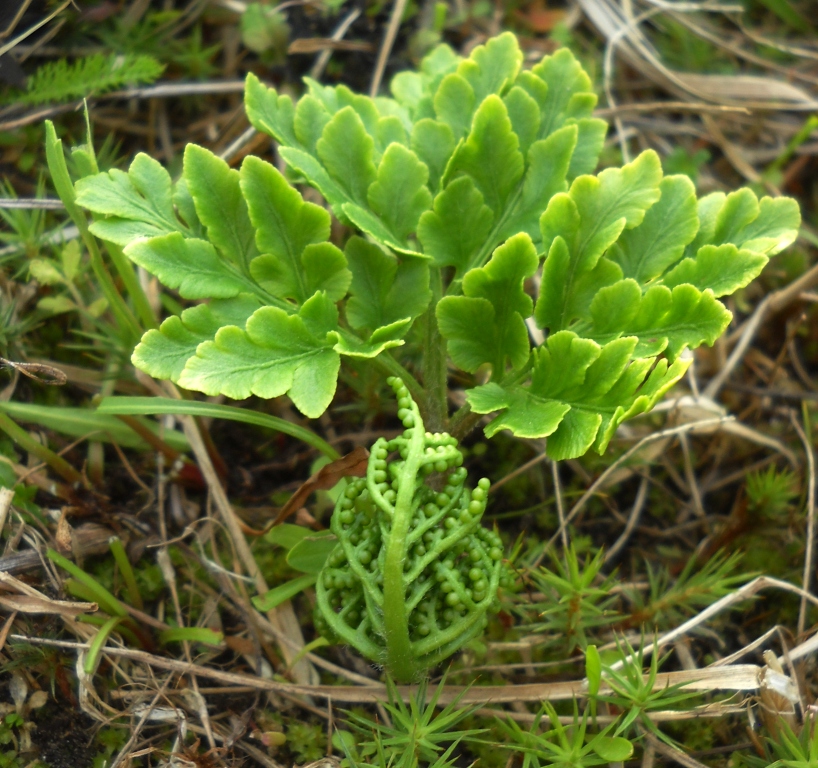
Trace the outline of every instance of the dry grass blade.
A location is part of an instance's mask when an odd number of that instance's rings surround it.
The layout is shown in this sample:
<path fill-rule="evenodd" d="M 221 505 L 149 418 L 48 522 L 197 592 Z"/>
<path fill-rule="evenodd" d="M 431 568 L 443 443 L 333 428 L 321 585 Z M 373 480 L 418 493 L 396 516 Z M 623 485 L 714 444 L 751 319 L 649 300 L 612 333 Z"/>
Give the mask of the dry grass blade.
<path fill-rule="evenodd" d="M 265 594 L 269 588 L 253 555 L 241 528 L 241 522 L 233 510 L 215 470 L 201 434 L 193 418 L 184 415 L 181 419 L 184 431 L 215 504 L 229 533 L 242 564 L 253 581 L 259 594 Z M 293 642 L 280 644 L 282 653 L 295 679 L 306 685 L 319 679 L 317 673 L 308 660 L 301 658 L 304 642 L 300 624 L 289 600 L 268 612 L 267 616 L 274 628 Z M 168 390 L 172 397 L 179 398 L 179 390 L 167 383 Z M 140 379 L 152 388 L 158 389 L 153 381 L 144 375 Z"/>
<path fill-rule="evenodd" d="M 758 109 L 775 109 L 805 111 L 812 111 L 818 108 L 818 101 L 804 90 L 784 81 L 766 77 L 743 75 L 701 75 L 690 73 L 674 73 L 693 95 L 699 94 L 710 101 L 719 102 L 728 102 L 735 106 L 743 105 Z"/>
<path fill-rule="evenodd" d="M 72 539 L 72 549 L 81 557 L 102 554 L 109 551 L 109 539 L 114 535 L 112 531 L 106 527 L 93 523 L 86 523 L 71 531 Z M 9 574 L 19 573 L 39 569 L 44 565 L 40 554 L 37 550 L 30 549 L 4 555 L 0 560 L 0 571 Z M 43 477 L 42 484 L 47 487 L 50 481 Z"/>
<path fill-rule="evenodd" d="M 50 614 L 73 618 L 85 613 L 92 613 L 98 610 L 98 605 L 94 603 L 54 600 L 7 573 L 0 571 L 0 606 L 8 610 L 26 614 Z M 10 594 L 7 590 L 13 590 Z"/>
<path fill-rule="evenodd" d="M 49 23 L 72 4 L 73 0 L 65 0 L 65 2 L 44 18 L 8 42 L 0 47 L 0 56 L 1 56 L 13 49 L 18 44 L 41 28 Z"/>
<path fill-rule="evenodd" d="M 680 749 L 672 747 L 646 731 L 643 735 L 646 742 L 653 749 L 660 754 L 686 768 L 708 768 L 705 764 L 688 755 Z"/>
<path fill-rule="evenodd" d="M 704 389 L 702 394 L 711 399 L 715 398 L 726 380 L 745 355 L 748 348 L 766 314 L 768 306 L 772 300 L 773 294 L 761 301 L 750 318 L 744 325 L 742 333 L 738 342 L 727 361 Z"/>
<path fill-rule="evenodd" d="M 797 628 L 798 636 L 802 635 L 806 625 L 807 597 L 810 593 L 812 580 L 815 531 L 815 507 L 816 475 L 815 460 L 813 446 L 795 415 L 791 412 L 790 416 L 792 424 L 803 444 L 807 459 L 808 480 L 807 503 L 807 519 L 806 546 L 802 585 L 804 592 L 801 598 Z"/>
<path fill-rule="evenodd" d="M 533 567 L 539 565 L 545 554 L 562 534 L 563 527 L 568 525 L 582 510 L 595 493 L 599 491 L 622 464 L 626 462 L 645 446 L 657 440 L 661 440 L 687 432 L 693 433 L 701 430 L 716 429 L 734 420 L 732 416 L 726 416 L 709 419 L 705 419 L 659 431 L 643 438 L 619 457 L 606 468 L 582 496 L 566 516 L 558 531 L 551 538 Z"/>
<path fill-rule="evenodd" d="M 36 210 L 34 209 L 51 210 L 61 210 L 65 207 L 60 199 L 15 198 L 0 198 L 0 208 L 5 209 Z"/>
<path fill-rule="evenodd" d="M 219 681 L 225 684 L 250 687 L 259 690 L 299 696 L 307 696 L 342 703 L 375 703 L 387 700 L 386 686 L 379 684 L 359 686 L 306 685 L 282 682 L 240 673 L 234 673 L 128 648 L 106 647 L 102 652 L 109 656 L 146 664 L 153 668 Z M 552 683 L 510 684 L 499 686 L 463 686 L 447 685 L 437 700 L 444 705 L 457 699 L 464 704 L 513 704 L 517 702 L 567 701 L 587 694 L 587 680 L 574 680 Z M 761 685 L 762 673 L 767 668 L 753 664 L 714 666 L 701 669 L 657 673 L 652 690 L 660 690 L 673 685 L 683 685 L 689 690 L 699 692 L 726 691 L 757 691 Z M 11 635 L 12 639 L 37 645 L 44 645 L 85 652 L 87 644 L 18 635 Z M 399 686 L 395 689 L 404 700 L 408 700 L 417 690 L 417 686 Z M 782 680 L 775 682 L 781 690 L 795 690 L 794 684 L 783 674 Z M 610 693 L 603 680 L 601 693 Z M 429 700 L 435 695 L 435 691 L 428 691 Z"/>
<path fill-rule="evenodd" d="M 374 72 L 370 89 L 370 96 L 374 99 L 377 95 L 388 60 L 393 47 L 408 0 L 394 0 L 394 2 L 390 18 L 379 53 Z"/>
<path fill-rule="evenodd" d="M 337 40 L 330 38 L 299 38 L 291 42 L 288 48 L 288 54 L 307 54 L 318 53 L 327 50 L 350 52 L 371 52 L 375 49 L 371 43 Z"/>
<path fill-rule="evenodd" d="M 625 527 L 622 533 L 612 546 L 607 549 L 604 558 L 604 563 L 608 563 L 615 558 L 626 544 L 636 527 L 645 504 L 650 483 L 649 477 L 643 477 L 640 483 L 635 500 L 630 513 Z"/>
<path fill-rule="evenodd" d="M 661 61 L 657 52 L 639 29 L 639 24 L 663 9 L 655 8 L 635 18 L 630 14 L 630 4 L 620 3 L 615 0 L 578 0 L 581 9 L 608 42 L 608 66 L 615 50 L 630 64 L 656 83 L 685 100 L 694 98 L 717 104 L 761 109 L 811 111 L 818 108 L 818 100 L 802 89 L 779 79 L 747 75 L 703 75 L 672 70 Z M 610 67 L 606 66 L 606 81 L 610 81 Z"/>

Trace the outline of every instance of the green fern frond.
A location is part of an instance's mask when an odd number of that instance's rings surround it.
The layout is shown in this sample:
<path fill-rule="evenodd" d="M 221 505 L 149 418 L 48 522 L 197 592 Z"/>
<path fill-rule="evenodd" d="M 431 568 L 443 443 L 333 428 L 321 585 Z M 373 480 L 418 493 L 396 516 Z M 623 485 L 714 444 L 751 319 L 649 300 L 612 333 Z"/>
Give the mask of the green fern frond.
<path fill-rule="evenodd" d="M 30 77 L 25 91 L 13 91 L 0 98 L 0 103 L 33 104 L 62 101 L 97 94 L 126 85 L 151 83 L 160 76 L 164 68 L 155 58 L 145 55 L 109 55 L 96 54 L 79 58 L 72 62 L 63 59 L 47 63 L 37 69 Z"/>

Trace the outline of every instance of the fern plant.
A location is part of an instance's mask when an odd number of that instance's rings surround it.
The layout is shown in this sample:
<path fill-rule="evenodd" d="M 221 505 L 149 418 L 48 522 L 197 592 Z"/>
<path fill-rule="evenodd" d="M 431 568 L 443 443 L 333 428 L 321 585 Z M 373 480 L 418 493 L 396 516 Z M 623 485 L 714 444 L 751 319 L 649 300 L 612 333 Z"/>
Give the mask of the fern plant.
<path fill-rule="evenodd" d="M 26 90 L 11 91 L 1 98 L 0 102 L 31 105 L 49 102 L 58 102 L 103 93 L 126 85 L 147 84 L 154 82 L 162 73 L 164 66 L 151 56 L 141 55 L 94 54 L 76 59 L 72 62 L 62 59 L 41 65 L 28 79 Z"/>
<path fill-rule="evenodd" d="M 157 162 L 140 153 L 127 174 L 116 170 L 78 181 L 77 202 L 96 214 L 92 232 L 124 247 L 130 257 L 188 300 L 209 299 L 147 333 L 133 355 L 135 364 L 150 374 L 211 395 L 275 397 L 286 393 L 306 416 L 318 417 L 332 401 L 342 357 L 365 358 L 404 380 L 433 431 L 447 426 L 447 358 L 467 375 L 490 368 L 490 382 L 467 390 L 468 405 L 450 423 L 459 433 L 468 411 L 498 414 L 485 430 L 489 436 L 504 428 L 524 437 L 549 437 L 548 452 L 555 459 L 577 457 L 593 446 L 602 452 L 619 423 L 649 408 L 686 370 L 681 351 L 714 341 L 730 323 L 730 313 L 718 299 L 753 280 L 771 255 L 793 241 L 801 218 L 794 200 L 757 198 L 751 190 L 712 194 L 697 202 L 692 183 L 684 176 L 663 177 L 658 155 L 648 150 L 627 165 L 592 176 L 607 126 L 591 114 L 596 101 L 588 78 L 570 52 L 562 49 L 527 72 L 515 37 L 507 32 L 461 59 L 443 45 L 426 57 L 419 72 L 400 73 L 391 83 L 393 98 L 371 98 L 307 80 L 308 92 L 296 103 L 248 75 L 245 107 L 253 125 L 277 138 L 281 155 L 295 173 L 322 192 L 335 216 L 366 236 L 349 238 L 343 251 L 329 241 L 330 214 L 302 197 L 272 165 L 250 156 L 238 172 L 200 146 L 187 147 L 182 178 L 175 185 Z M 403 345 L 417 319 L 425 357 L 420 381 L 387 351 Z M 526 321 L 548 334 L 545 343 L 532 347 Z M 534 298 L 526 287 L 541 268 L 541 285 Z"/>
<path fill-rule="evenodd" d="M 276 167 L 251 155 L 237 171 L 203 147 L 188 145 L 181 178 L 175 183 L 157 161 L 140 153 L 127 170 L 89 175 L 76 183 L 76 202 L 94 214 L 91 232 L 115 245 L 192 305 L 145 333 L 131 358 L 138 368 L 192 390 L 235 398 L 288 396 L 305 417 L 317 418 L 330 406 L 343 359 L 367 363 L 394 380 L 407 430 L 424 423 L 424 451 L 448 450 L 486 414 L 496 414 L 484 431 L 490 436 L 504 428 L 521 437 L 546 438 L 552 459 L 576 458 L 592 448 L 602 453 L 621 422 L 647 410 L 686 372 L 683 350 L 714 342 L 731 320 L 720 298 L 750 283 L 773 255 L 794 240 L 801 217 L 793 199 L 758 199 L 749 189 L 697 199 L 692 183 L 684 176 L 663 176 L 657 153 L 647 150 L 630 163 L 592 175 L 608 126 L 592 115 L 596 101 L 587 76 L 569 50 L 561 50 L 525 71 L 516 37 L 506 32 L 463 58 L 441 45 L 425 58 L 418 72 L 402 72 L 391 81 L 391 97 L 372 98 L 307 80 L 307 92 L 296 103 L 248 75 L 244 102 L 252 124 L 273 136 L 293 178 L 318 188 L 328 207 L 307 202 Z M 406 490 L 403 512 L 379 519 L 375 532 L 390 554 L 351 542 L 344 549 L 346 575 L 336 590 L 363 595 L 361 622 L 352 627 L 344 597 L 324 608 L 337 614 L 347 635 L 368 626 L 358 647 L 379 660 L 392 626 L 404 640 L 420 634 L 421 625 L 398 606 L 415 586 L 397 566 L 404 561 L 390 526 L 423 526 L 412 496 L 425 484 L 420 462 L 379 459 L 388 465 L 366 482 L 367 489 L 391 480 Z M 378 603 L 364 576 L 380 557 L 387 557 L 391 599 Z M 448 367 L 467 383 L 466 406 L 449 416 Z M 356 233 L 340 244 L 330 241 L 331 212 Z M 445 581 L 467 554 L 440 552 Z M 407 340 L 421 349 L 419 365 L 400 355 Z M 339 503 L 333 527 L 343 531 L 350 508 Z M 454 636 L 444 643 L 449 653 L 463 643 Z M 441 660 L 438 647 L 425 662 Z M 402 451 L 397 443 L 378 452 Z"/>

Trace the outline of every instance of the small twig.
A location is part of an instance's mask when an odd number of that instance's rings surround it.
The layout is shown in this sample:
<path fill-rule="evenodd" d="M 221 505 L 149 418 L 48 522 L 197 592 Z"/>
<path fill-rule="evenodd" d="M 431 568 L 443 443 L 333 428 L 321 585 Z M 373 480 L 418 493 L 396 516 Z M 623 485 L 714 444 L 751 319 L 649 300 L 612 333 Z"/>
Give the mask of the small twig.
<path fill-rule="evenodd" d="M 354 8 L 341 22 L 331 35 L 330 39 L 334 41 L 340 41 L 344 36 L 351 26 L 361 14 L 361 8 Z M 327 48 L 318 55 L 310 71 L 310 77 L 315 80 L 319 80 L 333 53 L 333 48 Z"/>
<path fill-rule="evenodd" d="M 496 482 L 492 484 L 489 490 L 489 494 L 493 493 L 505 484 L 543 461 L 547 459 L 547 454 L 543 452 L 516 468 Z"/>
<path fill-rule="evenodd" d="M 790 361 L 797 376 L 808 389 L 811 396 L 818 396 L 815 383 L 805 368 L 799 354 L 794 333 L 787 339 L 787 352 Z M 802 314 L 802 320 L 806 317 Z"/>
<path fill-rule="evenodd" d="M 605 554 L 603 562 L 605 564 L 615 558 L 627 542 L 636 526 L 641 515 L 647 496 L 647 492 L 650 484 L 650 480 L 648 476 L 644 476 L 641 481 L 633 506 L 625 527 L 622 533 L 615 543 L 611 546 Z"/>
<path fill-rule="evenodd" d="M 709 526 L 703 505 L 697 479 L 694 471 L 689 442 L 686 435 L 683 433 L 678 436 L 682 448 L 685 476 L 692 500 L 694 509 L 709 531 Z"/>
<path fill-rule="evenodd" d="M 641 764 L 641 768 L 654 768 L 656 751 L 649 743 L 644 750 Z"/>
<path fill-rule="evenodd" d="M 395 0 L 389 22 L 379 54 L 370 90 L 370 97 L 375 98 L 378 92 L 385 69 L 407 4 L 407 0 Z"/>
<path fill-rule="evenodd" d="M 681 625 L 657 638 L 650 644 L 646 643 L 642 651 L 643 658 L 649 657 L 653 652 L 655 648 L 661 648 L 698 627 L 716 615 L 736 604 L 755 596 L 759 592 L 767 588 L 775 588 L 801 596 L 818 606 L 818 599 L 801 588 L 779 579 L 765 576 L 761 576 L 754 579 L 733 592 L 721 598 Z M 612 664 L 612 669 L 619 669 L 626 663 L 632 661 L 633 655 Z M 797 658 L 802 645 L 790 652 L 793 659 Z M 818 640 L 817 634 L 803 646 Z M 807 652 L 813 652 L 818 646 L 817 642 Z M 799 655 L 806 655 L 806 650 Z"/>
<path fill-rule="evenodd" d="M 718 426 L 727 422 L 734 421 L 733 417 L 727 416 L 702 420 L 659 431 L 645 437 L 624 453 L 604 471 L 576 503 L 566 517 L 565 524 L 570 523 L 605 482 L 620 466 L 646 445 L 654 441 L 698 429 Z M 543 551 L 552 547 L 560 533 L 556 532 L 549 541 Z"/>
<path fill-rule="evenodd" d="M 752 183 L 762 182 L 773 194 L 780 195 L 780 191 L 765 179 L 761 175 L 743 156 L 739 148 L 726 137 L 721 129 L 711 115 L 703 114 L 702 121 L 710 134 L 713 142 L 721 149 L 724 155 L 736 171 Z"/>
<path fill-rule="evenodd" d="M 670 746 L 652 734 L 642 729 L 643 737 L 648 746 L 660 754 L 687 768 L 709 768 L 705 765 L 681 750 Z"/>
<path fill-rule="evenodd" d="M 744 356 L 760 325 L 775 294 L 771 294 L 759 303 L 755 311 L 744 327 L 740 340 L 733 350 L 724 366 L 708 384 L 703 391 L 704 396 L 714 400 L 727 379 Z"/>
<path fill-rule="evenodd" d="M 223 160 L 228 162 L 256 135 L 257 131 L 255 127 L 250 126 L 225 149 L 219 156 Z"/>
<path fill-rule="evenodd" d="M 785 391 L 729 382 L 722 385 L 725 389 L 737 392 L 745 393 L 773 399 L 786 400 L 793 400 L 801 402 L 806 401 L 813 402 L 818 401 L 818 392 L 798 390 L 792 391 Z"/>
<path fill-rule="evenodd" d="M 552 475 L 554 486 L 555 501 L 560 525 L 559 530 L 562 540 L 563 549 L 567 551 L 569 547 L 567 528 L 565 517 L 561 485 L 559 475 L 558 461 L 551 461 Z"/>
<path fill-rule="evenodd" d="M 795 415 L 791 411 L 790 416 L 794 428 L 803 444 L 807 460 L 808 476 L 806 548 L 802 584 L 804 593 L 810 592 L 813 567 L 813 560 L 815 529 L 815 492 L 816 488 L 815 461 L 812 444 Z M 804 633 L 806 622 L 807 598 L 805 593 L 801 598 L 797 628 L 797 632 L 800 637 Z"/>
<path fill-rule="evenodd" d="M 766 304 L 765 312 L 775 314 L 796 299 L 807 298 L 801 295 L 818 282 L 818 263 L 787 286 L 768 296 L 761 304 Z M 727 337 L 726 341 L 728 345 L 734 344 L 736 339 L 742 340 L 749 325 L 757 322 L 755 313 Z"/>
<path fill-rule="evenodd" d="M 56 210 L 64 208 L 62 201 L 58 199 L 19 198 L 18 198 L 0 198 L 0 208 L 5 209 L 15 209 L 32 210 L 37 209 Z"/>

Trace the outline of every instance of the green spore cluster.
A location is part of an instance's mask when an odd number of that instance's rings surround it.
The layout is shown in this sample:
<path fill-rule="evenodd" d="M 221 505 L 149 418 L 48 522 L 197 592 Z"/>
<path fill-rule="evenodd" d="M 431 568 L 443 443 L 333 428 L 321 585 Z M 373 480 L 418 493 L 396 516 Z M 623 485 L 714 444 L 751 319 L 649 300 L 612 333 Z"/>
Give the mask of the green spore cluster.
<path fill-rule="evenodd" d="M 399 377 L 387 379 L 397 397 L 404 432 L 393 440 L 378 439 L 372 447 L 366 477 L 351 481 L 336 505 L 330 528 L 340 541 L 317 581 L 318 627 L 385 668 L 399 681 L 414 681 L 424 670 L 445 659 L 482 632 L 487 623 L 487 613 L 495 606 L 498 587 L 506 581 L 501 540 L 497 534 L 480 526 L 491 483 L 483 477 L 472 490 L 466 484 L 467 472 L 456 440 L 448 434 L 426 432 L 417 406 Z"/>

